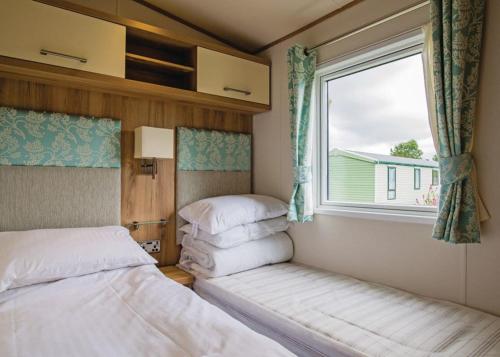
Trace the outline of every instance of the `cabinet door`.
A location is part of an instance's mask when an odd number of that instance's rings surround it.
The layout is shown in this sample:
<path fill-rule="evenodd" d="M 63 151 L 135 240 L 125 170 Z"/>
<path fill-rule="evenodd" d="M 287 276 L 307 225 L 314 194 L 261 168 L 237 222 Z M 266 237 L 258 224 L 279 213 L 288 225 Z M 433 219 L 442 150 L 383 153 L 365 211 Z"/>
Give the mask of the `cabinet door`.
<path fill-rule="evenodd" d="M 125 27 L 44 4 L 29 0 L 0 0 L 0 55 L 65 67 L 120 77 L 124 77 L 125 71 Z"/>
<path fill-rule="evenodd" d="M 269 104 L 269 66 L 204 48 L 198 46 L 197 51 L 197 91 L 217 95 L 249 101 L 264 104 Z"/>

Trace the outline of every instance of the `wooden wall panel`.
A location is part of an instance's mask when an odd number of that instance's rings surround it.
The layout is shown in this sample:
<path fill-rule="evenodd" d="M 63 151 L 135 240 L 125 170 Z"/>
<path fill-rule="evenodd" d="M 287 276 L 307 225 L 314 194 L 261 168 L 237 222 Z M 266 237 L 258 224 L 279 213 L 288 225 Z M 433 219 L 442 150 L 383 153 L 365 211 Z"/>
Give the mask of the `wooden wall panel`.
<path fill-rule="evenodd" d="M 132 234 L 137 241 L 161 238 L 161 252 L 154 256 L 160 261 L 160 265 L 174 264 L 178 261 L 179 249 L 175 242 L 175 160 L 160 160 L 158 169 L 159 175 L 155 180 L 140 172 L 140 160 L 133 159 L 133 129 L 143 125 L 168 128 L 182 126 L 252 133 L 252 117 L 248 114 L 210 108 L 184 103 L 127 97 L 120 95 L 60 87 L 28 81 L 0 78 L 0 105 L 19 108 L 60 112 L 71 114 L 114 118 L 122 121 L 122 201 L 121 205 L 122 225 L 134 221 L 168 219 L 169 223 L 163 229 L 159 226 L 145 226 Z"/>

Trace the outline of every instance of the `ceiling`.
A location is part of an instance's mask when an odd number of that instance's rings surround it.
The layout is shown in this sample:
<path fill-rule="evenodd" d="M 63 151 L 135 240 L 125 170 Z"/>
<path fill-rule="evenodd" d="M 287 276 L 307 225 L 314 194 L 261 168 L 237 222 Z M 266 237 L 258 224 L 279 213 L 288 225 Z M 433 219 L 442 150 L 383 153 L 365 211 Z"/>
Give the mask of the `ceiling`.
<path fill-rule="evenodd" d="M 252 53 L 261 47 L 286 35 L 340 8 L 353 0 L 221 0 L 148 0 L 148 2 L 190 23 L 202 28 L 235 45 Z"/>

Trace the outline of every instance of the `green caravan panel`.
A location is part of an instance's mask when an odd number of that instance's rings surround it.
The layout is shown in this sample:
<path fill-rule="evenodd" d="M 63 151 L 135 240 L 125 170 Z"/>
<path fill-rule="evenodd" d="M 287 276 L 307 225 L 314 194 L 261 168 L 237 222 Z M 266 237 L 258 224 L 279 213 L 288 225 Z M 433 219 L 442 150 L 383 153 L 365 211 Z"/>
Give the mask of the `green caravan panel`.
<path fill-rule="evenodd" d="M 341 155 L 330 154 L 329 159 L 328 196 L 329 200 L 345 202 L 362 202 L 367 203 L 374 202 L 375 194 L 375 164 L 373 163 Z"/>

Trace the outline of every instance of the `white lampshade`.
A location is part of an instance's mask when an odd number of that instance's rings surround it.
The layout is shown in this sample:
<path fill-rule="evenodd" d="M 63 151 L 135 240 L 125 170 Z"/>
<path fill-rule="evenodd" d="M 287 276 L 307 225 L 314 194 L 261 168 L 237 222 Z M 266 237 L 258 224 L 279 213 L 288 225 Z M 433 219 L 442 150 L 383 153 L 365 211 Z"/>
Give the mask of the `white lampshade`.
<path fill-rule="evenodd" d="M 173 130 L 161 128 L 141 126 L 135 129 L 135 147 L 134 158 L 143 159 L 170 159 L 174 157 L 173 152 Z"/>

